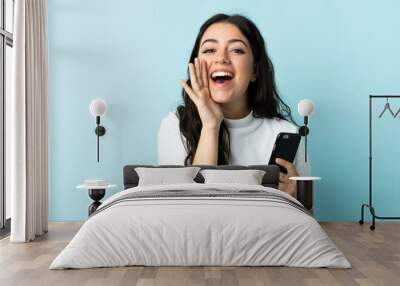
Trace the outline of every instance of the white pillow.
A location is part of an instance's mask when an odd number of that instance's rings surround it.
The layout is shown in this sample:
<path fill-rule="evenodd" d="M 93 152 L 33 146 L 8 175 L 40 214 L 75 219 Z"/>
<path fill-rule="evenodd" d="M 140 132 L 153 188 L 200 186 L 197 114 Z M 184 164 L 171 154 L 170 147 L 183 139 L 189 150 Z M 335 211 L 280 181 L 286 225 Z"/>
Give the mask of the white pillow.
<path fill-rule="evenodd" d="M 263 177 L 266 172 L 262 170 L 227 170 L 209 169 L 199 171 L 206 181 L 203 183 L 231 183 L 244 184 L 257 185 L 261 185 Z"/>
<path fill-rule="evenodd" d="M 191 183 L 195 183 L 194 179 L 201 168 L 197 167 L 188 167 L 166 168 L 162 168 L 140 167 L 136 167 L 135 170 L 139 177 L 138 186 L 153 185 L 176 184 Z"/>

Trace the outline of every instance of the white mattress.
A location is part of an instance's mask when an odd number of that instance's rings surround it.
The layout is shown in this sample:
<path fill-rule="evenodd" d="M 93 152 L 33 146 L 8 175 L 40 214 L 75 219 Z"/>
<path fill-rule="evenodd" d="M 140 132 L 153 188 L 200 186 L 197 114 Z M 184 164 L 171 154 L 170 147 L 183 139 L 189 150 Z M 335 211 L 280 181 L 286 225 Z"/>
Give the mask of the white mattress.
<path fill-rule="evenodd" d="M 99 208 L 99 212 L 87 220 L 72 240 L 50 265 L 50 269 L 103 267 L 135 265 L 158 266 L 278 266 L 351 268 L 350 264 L 313 217 L 293 206 L 273 199 L 269 200 L 241 197 L 191 197 L 155 198 L 132 200 L 118 200 L 138 192 L 177 190 L 206 191 L 210 189 L 222 191 L 259 190 L 283 199 L 299 204 L 295 199 L 278 190 L 262 186 L 230 184 L 193 184 L 164 185 L 135 187 L 116 194 L 106 200 Z"/>

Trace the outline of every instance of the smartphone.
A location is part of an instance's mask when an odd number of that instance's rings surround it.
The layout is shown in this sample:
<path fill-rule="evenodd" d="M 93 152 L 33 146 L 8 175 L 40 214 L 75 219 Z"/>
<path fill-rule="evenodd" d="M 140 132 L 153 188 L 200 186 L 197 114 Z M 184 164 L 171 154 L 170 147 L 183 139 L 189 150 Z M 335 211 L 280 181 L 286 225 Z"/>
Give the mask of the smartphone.
<path fill-rule="evenodd" d="M 273 165 L 277 165 L 275 159 L 280 158 L 293 163 L 296 154 L 300 143 L 301 138 L 300 134 L 296 133 L 278 133 L 271 155 L 269 162 L 269 164 Z M 287 174 L 287 169 L 279 165 L 281 173 Z"/>

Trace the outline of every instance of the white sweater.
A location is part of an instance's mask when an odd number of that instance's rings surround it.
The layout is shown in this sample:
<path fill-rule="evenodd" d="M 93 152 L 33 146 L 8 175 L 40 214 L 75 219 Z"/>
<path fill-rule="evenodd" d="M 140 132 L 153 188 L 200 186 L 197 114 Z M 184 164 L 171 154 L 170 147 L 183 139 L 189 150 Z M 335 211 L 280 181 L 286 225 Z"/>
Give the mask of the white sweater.
<path fill-rule="evenodd" d="M 281 132 L 286 132 L 297 133 L 297 126 L 285 120 L 276 118 L 272 119 L 253 117 L 252 110 L 246 117 L 239 119 L 224 119 L 230 133 L 231 158 L 229 164 L 232 165 L 245 165 L 268 164 L 277 135 Z M 175 165 L 184 165 L 184 161 L 187 154 L 184 142 L 185 138 L 181 135 L 179 127 L 179 120 L 174 112 L 170 112 L 161 122 L 158 135 L 158 158 L 160 166 L 168 164 Z M 294 161 L 294 165 L 300 176 L 307 176 L 309 173 L 309 168 L 304 159 L 304 144 L 301 142 Z"/>

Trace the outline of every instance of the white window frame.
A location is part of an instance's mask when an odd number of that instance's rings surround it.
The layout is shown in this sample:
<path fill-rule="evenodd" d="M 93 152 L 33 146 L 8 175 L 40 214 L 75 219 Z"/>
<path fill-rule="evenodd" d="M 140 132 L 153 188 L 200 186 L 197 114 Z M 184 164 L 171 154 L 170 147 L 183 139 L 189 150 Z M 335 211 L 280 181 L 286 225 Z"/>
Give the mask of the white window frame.
<path fill-rule="evenodd" d="M 5 80 L 6 72 L 6 46 L 13 47 L 13 34 L 6 30 L 6 17 L 10 15 L 6 15 L 6 0 L 0 0 L 1 9 L 0 34 L 0 64 L 1 62 L 0 71 L 0 235 L 5 231 L 9 231 L 10 221 L 6 221 L 6 201 L 5 178 L 5 104 L 6 84 Z M 12 0 L 14 2 L 13 6 L 16 1 Z M 14 14 L 14 9 L 12 9 L 12 10 Z"/>

